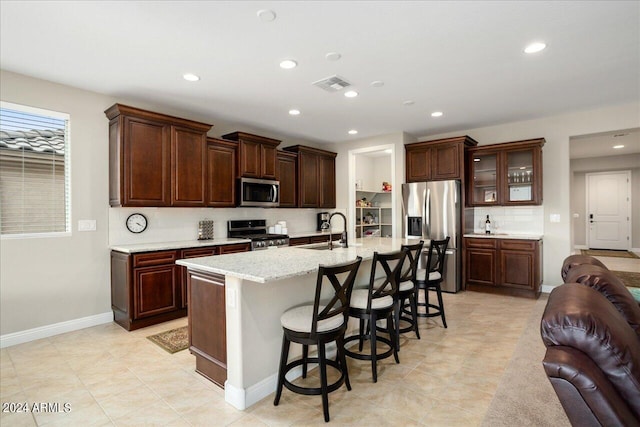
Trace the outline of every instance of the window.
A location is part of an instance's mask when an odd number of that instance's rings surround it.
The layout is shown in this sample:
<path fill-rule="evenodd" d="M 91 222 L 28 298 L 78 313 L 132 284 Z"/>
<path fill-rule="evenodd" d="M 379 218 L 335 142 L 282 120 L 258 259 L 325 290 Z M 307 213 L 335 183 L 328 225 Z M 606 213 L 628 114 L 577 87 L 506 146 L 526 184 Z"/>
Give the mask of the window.
<path fill-rule="evenodd" d="M 38 237 L 46 233 L 70 233 L 69 138 L 69 115 L 5 102 L 0 102 L 0 229 L 2 236 Z"/>

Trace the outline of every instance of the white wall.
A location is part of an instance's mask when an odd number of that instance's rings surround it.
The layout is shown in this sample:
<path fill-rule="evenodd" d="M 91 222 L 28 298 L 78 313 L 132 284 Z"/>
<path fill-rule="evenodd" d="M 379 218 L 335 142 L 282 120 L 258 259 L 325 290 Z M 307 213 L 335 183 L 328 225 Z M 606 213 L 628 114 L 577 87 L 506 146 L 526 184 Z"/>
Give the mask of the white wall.
<path fill-rule="evenodd" d="M 349 151 L 373 147 L 389 145 L 393 145 L 394 149 L 393 157 L 395 158 L 395 186 L 392 191 L 396 192 L 400 189 L 400 185 L 405 181 L 405 154 L 404 145 L 411 142 L 415 142 L 415 137 L 402 132 L 387 134 L 369 138 L 363 138 L 355 140 L 344 141 L 330 145 L 328 149 L 338 153 L 336 160 L 336 182 L 346 184 L 344 185 L 338 184 L 336 192 L 337 207 L 344 209 L 348 212 L 348 218 L 355 218 L 354 209 L 349 202 L 349 192 L 352 191 L 351 186 L 346 185 L 349 181 Z M 401 198 L 397 194 L 395 208 L 394 227 L 396 236 L 400 236 L 402 228 L 402 217 Z M 353 235 L 354 225 L 352 220 L 350 225 L 351 231 L 351 235 Z M 393 177 L 389 175 L 389 180 L 391 183 Z"/>
<path fill-rule="evenodd" d="M 560 272 L 562 261 L 572 252 L 571 231 L 571 209 L 569 143 L 571 137 L 620 129 L 637 128 L 640 124 L 640 102 L 537 119 L 481 128 L 461 130 L 444 134 L 423 136 L 419 140 L 426 140 L 463 135 L 468 135 L 478 141 L 480 145 L 543 137 L 547 140 L 543 148 L 543 177 L 544 239 L 544 285 L 554 286 L 561 283 Z M 560 223 L 551 223 L 549 219 L 550 214 L 560 214 Z"/>
<path fill-rule="evenodd" d="M 640 154 L 612 156 L 595 158 L 577 159 L 570 160 L 571 178 L 571 214 L 578 214 L 577 218 L 572 217 L 573 245 L 586 246 L 587 213 L 586 208 L 586 174 L 592 172 L 599 172 L 629 170 L 631 174 L 631 188 L 632 214 L 631 221 L 632 225 L 631 242 L 631 248 L 640 248 Z"/>
<path fill-rule="evenodd" d="M 291 137 L 275 132 L 194 114 L 163 105 L 154 105 L 136 100 L 118 99 L 108 96 L 0 70 L 0 100 L 68 113 L 71 125 L 71 202 L 72 236 L 56 238 L 6 239 L 0 240 L 0 334 L 3 338 L 30 331 L 90 318 L 108 319 L 111 313 L 110 288 L 109 244 L 141 243 L 171 240 L 189 240 L 194 238 L 199 218 L 213 218 L 216 222 L 215 233 L 219 236 L 226 233 L 226 221 L 231 218 L 261 217 L 269 221 L 288 220 L 291 232 L 315 230 L 315 209 L 261 209 L 257 208 L 225 209 L 148 208 L 144 209 L 110 208 L 108 204 L 108 121 L 104 114 L 105 110 L 116 102 L 215 125 L 208 136 L 216 137 L 238 130 L 283 140 L 279 148 L 297 144 L 327 148 L 326 145 Z M 123 218 L 133 211 L 142 211 L 149 215 L 151 223 L 147 232 L 135 237 L 125 231 Z M 76 223 L 81 219 L 96 219 L 98 229 L 93 232 L 78 232 Z"/>

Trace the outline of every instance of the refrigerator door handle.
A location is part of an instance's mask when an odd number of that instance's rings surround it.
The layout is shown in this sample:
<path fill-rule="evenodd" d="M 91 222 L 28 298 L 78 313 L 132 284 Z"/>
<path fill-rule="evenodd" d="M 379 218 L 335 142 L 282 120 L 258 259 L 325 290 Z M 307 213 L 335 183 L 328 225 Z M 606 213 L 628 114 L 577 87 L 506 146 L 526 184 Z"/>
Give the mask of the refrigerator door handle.
<path fill-rule="evenodd" d="M 424 235 L 423 237 L 431 239 L 431 228 L 430 217 L 431 219 L 430 210 L 430 205 L 431 193 L 429 188 L 425 188 L 425 193 L 423 198 L 424 200 L 424 211 L 423 209 L 424 215 L 423 221 L 424 227 Z"/>

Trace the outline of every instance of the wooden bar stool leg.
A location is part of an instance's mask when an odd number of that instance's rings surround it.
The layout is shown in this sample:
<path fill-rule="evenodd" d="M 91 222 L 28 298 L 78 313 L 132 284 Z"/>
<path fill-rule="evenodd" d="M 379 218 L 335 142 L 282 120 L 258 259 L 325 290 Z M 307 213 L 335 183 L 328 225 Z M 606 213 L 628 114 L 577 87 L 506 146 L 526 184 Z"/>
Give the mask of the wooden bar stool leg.
<path fill-rule="evenodd" d="M 347 364 L 346 357 L 344 349 L 344 336 L 342 335 L 336 340 L 337 346 L 337 357 L 344 373 L 347 390 L 351 391 L 351 387 L 349 377 Z"/>
<path fill-rule="evenodd" d="M 376 330 L 376 316 L 375 312 L 372 312 L 370 322 L 374 325 L 370 329 L 370 342 L 371 348 L 372 368 L 372 372 L 373 382 L 376 383 L 377 381 L 377 363 Z"/>
<path fill-rule="evenodd" d="M 326 351 L 324 343 L 318 342 L 318 349 L 319 363 L 320 373 L 322 401 L 323 406 L 323 410 L 325 422 L 329 422 L 329 410 L 327 378 L 326 365 Z"/>
<path fill-rule="evenodd" d="M 274 401 L 274 405 L 277 406 L 279 402 L 281 396 L 284 383 L 284 379 L 288 357 L 289 350 L 290 346 L 290 342 L 285 335 L 283 339 L 281 354 L 280 366 L 278 376 L 278 382 L 276 394 Z"/>
<path fill-rule="evenodd" d="M 308 350 L 308 345 L 303 345 L 302 360 L 303 360 L 302 373 L 302 378 L 306 378 L 307 376 L 307 370 Z"/>
<path fill-rule="evenodd" d="M 362 317 L 359 322 L 359 337 L 360 335 L 359 342 L 359 351 L 361 351 L 363 350 L 363 346 L 364 328 L 364 323 L 365 321 Z"/>
<path fill-rule="evenodd" d="M 412 293 L 409 297 L 409 301 L 411 308 L 411 314 L 413 321 L 414 330 L 416 335 L 419 340 L 420 338 L 419 330 L 418 326 L 417 305 L 417 291 L 416 294 Z"/>
<path fill-rule="evenodd" d="M 388 328 L 389 330 L 391 341 L 393 348 L 393 352 L 396 363 L 400 363 L 398 354 L 399 348 L 399 334 L 396 334 L 397 328 L 397 326 L 393 325 L 391 325 L 393 326 Z M 388 318 L 387 319 L 387 324 L 389 324 L 389 322 L 393 322 L 393 317 L 394 317 L 393 313 L 390 313 Z M 392 333 L 395 336 L 391 336 Z"/>
<path fill-rule="evenodd" d="M 446 323 L 444 306 L 442 298 L 442 294 L 440 284 L 438 284 L 436 288 L 437 297 L 441 316 L 443 323 L 444 328 L 448 328 Z"/>

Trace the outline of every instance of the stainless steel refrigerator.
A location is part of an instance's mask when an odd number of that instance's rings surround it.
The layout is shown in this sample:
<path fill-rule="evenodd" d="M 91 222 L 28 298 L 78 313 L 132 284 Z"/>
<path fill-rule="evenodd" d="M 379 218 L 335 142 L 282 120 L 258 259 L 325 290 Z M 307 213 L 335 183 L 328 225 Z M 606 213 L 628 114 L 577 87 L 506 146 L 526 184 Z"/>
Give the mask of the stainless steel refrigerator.
<path fill-rule="evenodd" d="M 449 180 L 402 184 L 403 225 L 403 237 L 408 238 L 422 238 L 425 242 L 425 248 L 421 257 L 420 268 L 425 268 L 428 249 L 428 245 L 431 239 L 439 240 L 449 236 L 450 238 L 445 257 L 444 278 L 442 285 L 442 290 L 448 292 L 457 292 L 461 285 L 461 251 L 462 211 L 461 186 L 459 180 Z"/>

